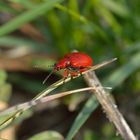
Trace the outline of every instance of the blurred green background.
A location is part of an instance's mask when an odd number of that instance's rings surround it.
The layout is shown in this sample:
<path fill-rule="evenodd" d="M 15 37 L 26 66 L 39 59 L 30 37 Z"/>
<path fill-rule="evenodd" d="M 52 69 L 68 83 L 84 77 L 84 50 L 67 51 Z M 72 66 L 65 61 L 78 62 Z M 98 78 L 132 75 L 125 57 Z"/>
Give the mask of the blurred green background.
<path fill-rule="evenodd" d="M 118 61 L 97 71 L 96 73 L 104 86 L 109 86 L 113 88 L 112 93 L 120 111 L 121 111 L 135 134 L 140 135 L 140 48 L 140 0 L 54 0 L 1 0 L 0 3 L 0 109 L 4 109 L 8 107 L 31 99 L 47 87 L 62 77 L 60 74 L 56 73 L 52 75 L 45 85 L 41 83 L 52 68 L 48 67 L 58 61 L 62 56 L 75 50 L 87 53 L 89 55 L 93 58 L 94 64 L 117 57 Z M 74 137 L 74 140 L 121 140 L 113 125 L 109 122 L 95 98 L 91 98 L 90 93 L 78 93 L 73 95 L 41 105 L 21 117 L 2 131 L 0 132 L 0 136 L 12 140 L 24 140 L 28 139 L 33 140 L 62 140 L 64 137 L 70 140 Z M 53 93 L 86 87 L 86 84 L 82 77 L 81 77 L 63 85 L 54 91 Z M 82 114 L 79 120 L 75 121 L 80 113 Z M 87 111 L 87 104 L 91 107 Z"/>

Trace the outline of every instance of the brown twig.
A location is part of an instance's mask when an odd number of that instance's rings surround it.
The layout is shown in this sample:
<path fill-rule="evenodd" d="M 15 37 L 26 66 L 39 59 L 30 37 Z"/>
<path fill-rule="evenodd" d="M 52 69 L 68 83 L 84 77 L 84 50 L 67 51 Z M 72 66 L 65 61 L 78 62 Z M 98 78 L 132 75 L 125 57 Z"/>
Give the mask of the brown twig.
<path fill-rule="evenodd" d="M 16 105 L 5 110 L 1 111 L 0 112 L 0 116 L 9 114 L 10 113 L 16 112 L 18 110 L 22 110 L 20 109 L 27 110 L 29 108 L 30 108 L 39 104 L 39 103 L 43 103 L 51 101 L 65 96 L 79 92 L 87 91 L 90 90 L 94 90 L 94 88 L 92 87 L 88 87 L 86 88 L 82 88 L 74 90 L 63 92 L 52 95 L 47 96 L 37 100 L 33 100 L 23 103 L 22 103 L 18 105 Z M 103 88 L 107 88 L 109 87 L 105 87 Z"/>
<path fill-rule="evenodd" d="M 119 111 L 116 104 L 114 103 L 112 99 L 109 95 L 110 94 L 105 91 L 97 77 L 96 78 L 95 72 L 90 72 L 86 74 L 85 73 L 84 77 L 86 81 L 91 88 L 91 86 L 97 89 L 92 91 L 101 105 L 108 118 L 115 126 L 117 130 L 117 134 L 118 132 L 124 140 L 137 140 L 137 139 L 133 133 L 129 126 L 125 120 L 122 115 Z"/>

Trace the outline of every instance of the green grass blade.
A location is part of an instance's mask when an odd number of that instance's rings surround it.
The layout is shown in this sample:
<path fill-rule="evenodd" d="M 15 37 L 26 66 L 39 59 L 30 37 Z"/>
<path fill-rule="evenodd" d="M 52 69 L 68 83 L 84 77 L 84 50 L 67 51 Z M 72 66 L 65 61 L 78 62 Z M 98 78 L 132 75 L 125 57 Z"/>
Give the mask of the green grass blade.
<path fill-rule="evenodd" d="M 84 23 L 88 23 L 87 19 L 83 16 L 78 13 L 77 13 L 71 9 L 69 9 L 59 4 L 57 4 L 56 7 L 60 10 L 69 14 L 78 20 Z"/>
<path fill-rule="evenodd" d="M 64 0 L 49 0 L 46 2 L 42 3 L 30 10 L 26 12 L 25 12 L 9 22 L 4 25 L 0 28 L 0 36 L 5 35 L 15 30 L 21 26 L 22 25 L 33 20 L 46 12 L 51 9 L 58 3 Z"/>
<path fill-rule="evenodd" d="M 9 47 L 22 47 L 20 46 L 30 48 L 32 50 L 36 51 L 40 51 L 44 52 L 46 49 L 48 52 L 52 52 L 53 50 L 53 48 L 48 46 L 48 45 L 44 43 L 40 43 L 36 41 L 23 38 L 19 37 L 5 36 L 1 37 L 0 38 L 0 46 Z"/>
<path fill-rule="evenodd" d="M 130 54 L 135 52 L 140 51 L 140 40 L 137 41 L 132 44 L 128 46 L 130 47 L 125 48 L 124 51 L 127 55 L 131 55 Z"/>
<path fill-rule="evenodd" d="M 97 108 L 98 104 L 97 100 L 96 100 L 95 96 L 92 96 L 86 103 L 83 108 L 78 115 L 75 120 L 67 136 L 66 140 L 72 140 L 72 139 L 84 123 L 89 117 L 93 111 Z"/>
<path fill-rule="evenodd" d="M 115 71 L 114 72 L 114 73 L 110 75 L 111 76 L 107 78 L 103 81 L 107 81 L 103 83 L 105 83 L 105 84 L 110 86 L 110 87 L 114 88 L 120 84 L 130 75 L 139 68 L 140 68 L 140 53 L 135 54 L 132 58 L 131 56 L 131 59 L 128 61 L 129 62 L 125 64 L 119 68 Z"/>
<path fill-rule="evenodd" d="M 16 14 L 18 12 L 16 10 L 10 7 L 7 3 L 8 2 L 0 1 L 0 12 L 3 12 L 1 13 L 5 12 L 9 13 L 8 12 L 12 14 Z"/>
<path fill-rule="evenodd" d="M 125 5 L 118 1 L 108 0 L 107 1 L 103 0 L 102 1 L 102 3 L 110 10 L 116 14 L 123 17 L 128 17 L 129 15 L 129 11 L 126 6 L 127 5 Z"/>

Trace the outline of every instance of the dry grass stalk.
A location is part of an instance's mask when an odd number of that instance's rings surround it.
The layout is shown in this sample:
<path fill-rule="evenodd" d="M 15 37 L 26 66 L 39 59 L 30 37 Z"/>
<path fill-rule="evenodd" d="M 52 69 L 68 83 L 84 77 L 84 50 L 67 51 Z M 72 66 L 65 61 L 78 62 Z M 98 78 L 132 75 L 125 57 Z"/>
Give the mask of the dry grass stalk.
<path fill-rule="evenodd" d="M 137 140 L 137 139 L 133 133 L 129 126 L 120 112 L 117 107 L 117 106 L 109 95 L 110 94 L 105 91 L 97 77 L 96 78 L 95 72 L 90 72 L 86 74 L 85 73 L 84 77 L 89 86 L 92 87 L 96 88 L 96 90 L 93 90 L 93 92 L 97 99 L 101 105 L 108 118 L 115 126 L 117 130 L 117 134 L 118 132 L 124 140 Z"/>

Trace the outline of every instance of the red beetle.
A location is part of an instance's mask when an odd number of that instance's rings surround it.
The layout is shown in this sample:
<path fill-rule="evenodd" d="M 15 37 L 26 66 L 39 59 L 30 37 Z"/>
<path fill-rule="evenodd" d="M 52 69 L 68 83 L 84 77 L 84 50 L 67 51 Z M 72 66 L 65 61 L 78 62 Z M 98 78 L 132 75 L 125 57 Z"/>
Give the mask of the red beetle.
<path fill-rule="evenodd" d="M 77 76 L 79 72 L 80 73 L 82 73 L 83 72 L 92 66 L 92 58 L 86 54 L 81 52 L 74 52 L 66 55 L 54 65 L 54 69 L 53 70 L 45 79 L 43 83 L 45 83 L 45 82 L 54 71 L 58 71 L 62 69 L 64 69 L 64 77 L 66 78 L 70 75 L 72 77 Z"/>

